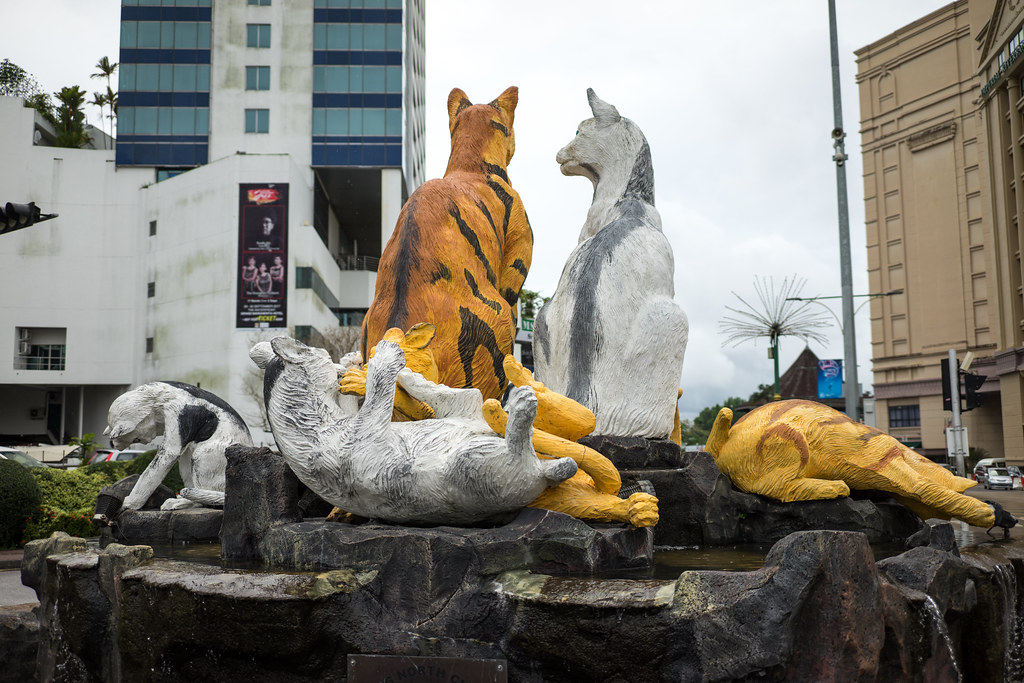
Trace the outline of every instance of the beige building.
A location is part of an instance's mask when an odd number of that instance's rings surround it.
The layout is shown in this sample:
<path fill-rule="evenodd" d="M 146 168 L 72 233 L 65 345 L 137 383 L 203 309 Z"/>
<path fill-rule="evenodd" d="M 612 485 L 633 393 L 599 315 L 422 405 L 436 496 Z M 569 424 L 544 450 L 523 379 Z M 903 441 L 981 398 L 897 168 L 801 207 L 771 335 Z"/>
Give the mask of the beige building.
<path fill-rule="evenodd" d="M 1020 369 L 1024 367 L 1024 314 L 1017 218 L 1024 208 L 1014 197 L 1013 177 L 1024 173 L 1024 153 L 1013 155 L 1021 143 L 1020 77 L 1024 72 L 1024 59 L 1014 62 L 1024 13 L 1024 1 L 964 0 L 946 6 L 857 51 L 869 281 L 871 293 L 902 289 L 904 293 L 871 301 L 872 355 L 878 426 L 940 461 L 945 451 L 944 428 L 952 414 L 943 410 L 939 367 L 952 347 L 962 359 L 968 350 L 977 356 L 971 369 L 990 378 L 982 388 L 985 404 L 963 416 L 971 445 L 1024 465 L 1024 395 Z M 998 62 L 1008 64 L 991 83 Z"/>

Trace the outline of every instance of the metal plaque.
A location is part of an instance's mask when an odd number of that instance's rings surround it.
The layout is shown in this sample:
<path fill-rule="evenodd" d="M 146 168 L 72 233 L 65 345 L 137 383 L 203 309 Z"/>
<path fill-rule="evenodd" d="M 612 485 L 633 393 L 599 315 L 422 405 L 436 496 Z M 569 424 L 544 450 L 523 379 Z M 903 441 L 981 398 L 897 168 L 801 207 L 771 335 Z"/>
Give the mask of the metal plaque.
<path fill-rule="evenodd" d="M 507 661 L 502 659 L 477 659 L 444 657 L 401 656 L 385 655 L 348 655 L 348 683 L 507 683 Z"/>

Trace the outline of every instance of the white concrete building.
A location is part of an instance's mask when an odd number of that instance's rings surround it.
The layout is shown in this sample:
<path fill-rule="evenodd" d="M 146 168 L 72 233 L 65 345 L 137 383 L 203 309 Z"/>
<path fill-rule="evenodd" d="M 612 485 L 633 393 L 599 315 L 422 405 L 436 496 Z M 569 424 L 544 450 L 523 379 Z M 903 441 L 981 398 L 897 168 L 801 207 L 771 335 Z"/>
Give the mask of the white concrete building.
<path fill-rule="evenodd" d="M 311 341 L 341 324 L 358 325 L 373 296 L 377 262 L 407 195 L 423 181 L 423 3 L 418 0 L 254 0 L 241 2 L 122 0 L 118 139 L 114 151 L 46 147 L 42 118 L 16 98 L 0 98 L 0 135 L 8 152 L 25 163 L 0 167 L 1 202 L 32 202 L 59 217 L 0 237 L 0 441 L 65 441 L 73 435 L 104 430 L 108 405 L 119 393 L 144 382 L 163 379 L 196 383 L 229 401 L 256 430 L 261 426 L 247 351 L 255 336 L 288 332 Z"/>

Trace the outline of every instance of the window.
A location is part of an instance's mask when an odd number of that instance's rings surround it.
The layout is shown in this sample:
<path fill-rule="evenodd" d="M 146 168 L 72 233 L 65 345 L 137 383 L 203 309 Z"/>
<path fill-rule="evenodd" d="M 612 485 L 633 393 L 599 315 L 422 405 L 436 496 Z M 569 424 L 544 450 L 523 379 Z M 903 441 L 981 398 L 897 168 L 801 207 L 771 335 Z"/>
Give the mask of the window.
<path fill-rule="evenodd" d="M 270 86 L 270 66 L 246 66 L 246 90 L 269 90 Z"/>
<path fill-rule="evenodd" d="M 247 24 L 247 47 L 258 48 L 270 48 L 270 32 L 271 26 L 268 24 Z"/>
<path fill-rule="evenodd" d="M 156 236 L 157 226 L 157 220 L 153 220 L 149 222 L 149 236 Z"/>
<path fill-rule="evenodd" d="M 269 109 L 245 109 L 245 133 L 269 133 Z"/>
<path fill-rule="evenodd" d="M 147 337 L 145 343 L 146 354 L 153 353 L 154 349 L 154 337 Z"/>
<path fill-rule="evenodd" d="M 152 281 L 147 283 L 147 298 L 151 298 L 155 297 L 155 282 Z"/>
<path fill-rule="evenodd" d="M 248 0 L 247 4 L 251 6 L 267 6 L 271 5 L 271 0 Z"/>
<path fill-rule="evenodd" d="M 890 428 L 897 427 L 907 427 L 920 426 L 920 406 L 916 405 L 905 405 L 889 406 L 889 424 Z"/>
<path fill-rule="evenodd" d="M 34 370 L 65 371 L 66 342 L 66 328 L 40 328 L 18 327 L 16 333 L 14 369 L 19 370 Z"/>

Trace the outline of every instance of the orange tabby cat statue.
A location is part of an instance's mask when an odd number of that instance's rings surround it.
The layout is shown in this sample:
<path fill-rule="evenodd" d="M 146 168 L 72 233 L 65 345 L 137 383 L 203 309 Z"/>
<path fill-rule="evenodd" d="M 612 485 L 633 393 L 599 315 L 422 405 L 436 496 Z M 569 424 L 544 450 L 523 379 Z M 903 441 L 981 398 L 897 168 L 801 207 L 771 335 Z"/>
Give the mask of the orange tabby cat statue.
<path fill-rule="evenodd" d="M 408 329 L 412 324 L 426 322 L 436 325 L 437 333 L 431 345 L 439 373 L 438 382 L 454 388 L 476 387 L 486 399 L 500 396 L 507 384 L 502 364 L 505 356 L 513 351 L 517 300 L 532 261 L 533 234 L 522 202 L 511 185 L 506 169 L 515 149 L 513 122 L 519 91 L 512 86 L 489 104 L 472 104 L 463 91 L 454 88 L 447 99 L 452 149 L 445 177 L 428 181 L 412 194 L 402 209 L 394 232 L 384 250 L 379 264 L 374 301 L 365 316 L 362 333 L 363 360 L 389 328 Z"/>
<path fill-rule="evenodd" d="M 892 494 L 922 518 L 957 518 L 979 527 L 1013 526 L 1017 521 L 998 505 L 990 505 L 961 493 L 976 483 L 952 474 L 879 430 L 857 422 L 828 406 L 805 400 L 787 400 L 767 404 L 750 412 L 731 425 L 732 411 L 725 407 L 718 413 L 706 447 L 720 469 L 742 491 L 768 496 L 783 502 L 830 499 L 848 495 L 851 489 L 884 491 Z"/>

